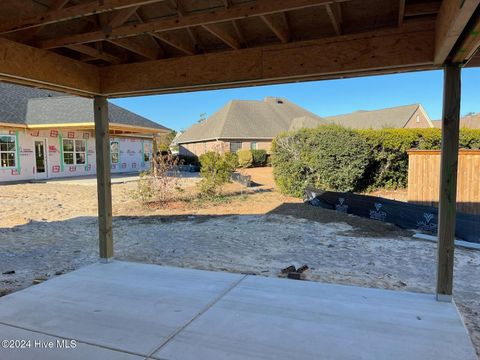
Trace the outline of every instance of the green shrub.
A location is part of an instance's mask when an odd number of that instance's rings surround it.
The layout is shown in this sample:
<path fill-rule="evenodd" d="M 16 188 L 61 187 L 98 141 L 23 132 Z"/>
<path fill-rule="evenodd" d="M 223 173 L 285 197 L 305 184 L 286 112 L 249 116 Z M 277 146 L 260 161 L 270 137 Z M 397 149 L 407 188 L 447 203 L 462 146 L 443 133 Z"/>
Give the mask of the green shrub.
<path fill-rule="evenodd" d="M 201 166 L 200 175 L 202 179 L 199 184 L 200 191 L 202 196 L 210 197 L 219 195 L 223 185 L 231 181 L 231 175 L 235 170 L 237 163 L 237 157 L 235 154 L 229 153 L 222 155 L 216 152 L 207 152 L 199 157 Z"/>
<path fill-rule="evenodd" d="M 239 167 L 245 168 L 252 167 L 253 163 L 253 158 L 252 151 L 250 150 L 238 150 L 237 153 L 238 159 L 238 163 Z"/>
<path fill-rule="evenodd" d="M 358 132 L 366 141 L 372 149 L 372 156 L 365 177 L 362 181 L 362 187 L 371 189 L 380 188 L 401 188 L 406 186 L 408 181 L 408 156 L 407 151 L 411 149 L 421 149 L 426 150 L 435 149 L 439 149 L 441 145 L 441 134 L 440 129 L 427 128 L 429 129 L 402 129 L 358 130 Z"/>
<path fill-rule="evenodd" d="M 460 138 L 459 140 L 460 144 L 460 148 L 469 149 L 480 149 L 480 129 L 474 129 L 462 128 L 460 131 Z"/>
<path fill-rule="evenodd" d="M 200 164 L 200 162 L 198 156 L 190 155 L 179 155 L 175 156 L 178 158 L 178 163 L 181 165 L 190 165 L 199 166 Z"/>
<path fill-rule="evenodd" d="M 267 152 L 264 150 L 251 150 L 252 155 L 253 159 L 253 166 L 256 167 L 262 167 L 266 165 L 267 159 Z"/>
<path fill-rule="evenodd" d="M 131 194 L 133 199 L 138 200 L 144 205 L 150 202 L 154 199 L 155 195 L 155 186 L 153 177 L 150 171 L 145 172 L 141 172 L 139 175 L 139 179 L 137 183 L 137 187 Z"/>
<path fill-rule="evenodd" d="M 353 189 L 355 191 L 371 190 L 379 188 L 402 188 L 407 186 L 408 180 L 408 156 L 407 151 L 411 149 L 430 150 L 437 150 L 441 148 L 441 130 L 432 128 L 424 129 L 389 129 L 347 130 L 356 133 L 370 150 L 367 168 L 358 168 L 363 174 L 357 182 L 351 180 L 358 176 L 359 172 L 352 172 L 351 176 L 344 177 L 344 171 L 350 171 L 351 167 L 347 163 L 345 169 L 336 167 L 325 159 L 319 157 L 320 155 L 329 159 L 342 160 L 344 155 L 350 153 L 339 144 L 345 141 L 344 134 L 340 132 L 337 139 L 331 140 L 329 135 L 325 140 L 325 128 L 332 130 L 332 126 L 324 126 L 313 130 L 301 130 L 297 132 L 280 135 L 273 142 L 273 157 L 274 173 L 277 184 L 283 192 L 297 196 L 301 196 L 306 185 L 311 185 L 327 190 Z M 460 148 L 469 149 L 480 149 L 480 129 L 461 129 L 459 143 Z M 360 160 L 364 155 L 365 151 L 362 146 L 359 150 Z M 347 147 L 352 146 L 351 151 L 355 151 L 355 145 L 347 141 Z M 324 173 L 330 171 L 330 176 L 334 180 L 329 180 Z M 332 152 L 337 156 L 331 157 Z M 314 171 L 319 175 L 312 175 Z M 329 149 L 326 155 L 325 148 Z"/>
<path fill-rule="evenodd" d="M 298 197 L 302 196 L 306 187 L 311 186 L 327 190 L 344 191 L 353 191 L 358 190 L 371 156 L 371 151 L 364 138 L 352 130 L 333 125 L 331 126 L 321 126 L 315 129 L 302 129 L 296 132 L 279 135 L 272 144 L 272 161 L 274 168 L 274 177 L 279 188 L 283 193 Z"/>

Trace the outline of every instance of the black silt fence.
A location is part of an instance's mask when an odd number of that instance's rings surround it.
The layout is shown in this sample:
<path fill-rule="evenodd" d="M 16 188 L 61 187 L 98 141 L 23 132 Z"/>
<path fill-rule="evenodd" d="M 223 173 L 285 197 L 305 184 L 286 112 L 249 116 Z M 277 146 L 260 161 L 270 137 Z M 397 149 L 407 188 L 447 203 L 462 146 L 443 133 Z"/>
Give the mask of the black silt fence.
<path fill-rule="evenodd" d="M 305 202 L 311 205 L 385 222 L 394 224 L 402 228 L 416 230 L 420 232 L 436 235 L 438 228 L 438 209 L 435 207 L 420 205 L 371 196 L 359 195 L 350 193 L 334 192 L 312 189 L 310 188 L 305 191 Z M 457 213 L 456 220 L 456 237 L 474 243 L 480 243 L 480 216 L 471 214 Z"/>

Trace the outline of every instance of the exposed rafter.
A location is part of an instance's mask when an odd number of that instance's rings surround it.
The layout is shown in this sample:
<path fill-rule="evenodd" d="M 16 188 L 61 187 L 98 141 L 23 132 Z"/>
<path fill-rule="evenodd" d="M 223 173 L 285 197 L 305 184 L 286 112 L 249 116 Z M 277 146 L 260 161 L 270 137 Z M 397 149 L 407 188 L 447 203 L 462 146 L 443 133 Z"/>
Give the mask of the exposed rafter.
<path fill-rule="evenodd" d="M 472 27 L 468 34 L 462 42 L 458 48 L 456 53 L 455 53 L 453 58 L 453 62 L 458 63 L 462 63 L 470 60 L 480 48 L 480 17 L 479 15 L 472 25 Z"/>
<path fill-rule="evenodd" d="M 86 16 L 132 7 L 155 3 L 163 0 L 104 0 L 100 1 L 93 1 L 52 11 L 34 16 L 25 17 L 4 21 L 0 25 L 0 33 L 4 33 L 48 25 Z"/>
<path fill-rule="evenodd" d="M 185 39 L 180 39 L 179 37 L 175 37 L 170 34 L 164 33 L 152 33 L 151 35 L 156 38 L 165 43 L 179 50 L 188 55 L 194 55 L 195 53 L 195 46 L 189 41 L 185 41 Z"/>
<path fill-rule="evenodd" d="M 335 3 L 331 4 L 327 4 L 326 6 L 326 10 L 332 24 L 337 35 L 341 35 L 343 33 L 342 24 L 342 18 L 341 5 L 338 3 Z"/>
<path fill-rule="evenodd" d="M 278 13 L 280 14 L 268 15 L 262 15 L 261 18 L 264 22 L 270 29 L 278 38 L 281 42 L 285 43 L 289 42 L 291 37 L 287 19 L 285 13 Z"/>
<path fill-rule="evenodd" d="M 227 9 L 223 9 L 195 14 L 189 14 L 179 18 L 173 18 L 163 19 L 142 24 L 131 25 L 127 25 L 114 29 L 109 33 L 101 31 L 96 31 L 73 35 L 42 41 L 39 46 L 45 49 L 60 47 L 77 43 L 85 43 L 117 38 L 132 36 L 140 34 L 173 30 L 183 29 L 195 26 L 202 26 L 222 22 L 231 21 L 248 17 L 273 14 L 293 10 L 328 4 L 334 2 L 331 0 L 258 0 L 252 4 L 249 3 L 234 5 Z"/>
<path fill-rule="evenodd" d="M 403 24 L 405 12 L 405 4 L 406 0 L 399 0 L 399 4 L 398 21 L 398 27 L 401 27 Z"/>
<path fill-rule="evenodd" d="M 52 4 L 49 10 L 50 11 L 56 11 L 61 9 L 66 5 L 67 5 L 70 0 L 57 0 L 52 3 Z M 24 37 L 25 38 L 33 38 L 40 33 L 40 31 L 45 27 L 43 26 L 39 26 L 34 28 L 30 29 Z"/>
<path fill-rule="evenodd" d="M 248 43 L 243 33 L 243 31 L 239 20 L 233 20 L 233 26 L 239 40 L 243 45 L 243 46 L 247 47 L 248 45 Z"/>
<path fill-rule="evenodd" d="M 122 9 L 117 11 L 112 18 L 109 23 L 109 28 L 114 28 L 122 25 L 130 18 L 135 14 L 139 7 L 140 6 L 133 6 L 131 7 Z"/>
<path fill-rule="evenodd" d="M 165 57 L 165 51 L 159 40 L 152 35 L 154 34 L 149 33 L 145 34 L 150 38 L 152 44 L 159 52 L 162 58 Z M 143 18 L 139 13 L 140 12 L 136 11 L 135 15 L 138 21 L 143 24 L 145 22 Z"/>
<path fill-rule="evenodd" d="M 100 59 L 108 62 L 113 64 L 117 64 L 122 62 L 122 59 L 118 57 L 87 45 L 81 44 L 77 44 L 75 45 L 71 45 L 66 48 L 68 48 L 77 52 L 87 55 L 91 57 L 92 58 L 88 60 L 99 59 Z"/>
<path fill-rule="evenodd" d="M 186 28 L 186 29 L 189 36 L 193 42 L 195 48 L 204 50 L 204 48 L 201 43 L 197 33 L 196 32 L 193 28 L 190 27 Z M 183 6 L 183 4 L 179 1 L 181 0 L 168 0 L 170 5 L 172 9 L 176 11 L 179 16 L 182 17 L 186 15 L 186 11 Z M 184 49 L 180 48 L 179 50 L 184 51 L 185 53 Z"/>
<path fill-rule="evenodd" d="M 156 47 L 152 47 L 146 46 L 140 43 L 134 38 L 123 38 L 121 39 L 111 40 L 110 42 L 129 51 L 141 56 L 149 60 L 155 60 L 159 58 L 163 57 L 164 53 Z M 139 6 L 133 6 L 116 11 L 113 15 L 107 26 L 107 30 L 123 25 L 130 17 L 137 13 Z"/>
<path fill-rule="evenodd" d="M 149 47 L 145 46 L 137 41 L 137 39 L 123 38 L 112 40 L 107 40 L 111 43 L 118 46 L 123 48 L 129 51 L 137 54 L 149 60 L 155 60 L 161 58 L 162 56 L 161 52 L 156 48 Z"/>
<path fill-rule="evenodd" d="M 426 2 L 424 3 L 409 3 L 405 5 L 405 17 L 433 15 L 438 13 L 440 7 L 440 3 L 436 2 Z"/>
<path fill-rule="evenodd" d="M 102 89 L 107 96 L 116 96 L 151 93 L 156 93 L 221 88 L 243 85 L 256 85 L 265 83 L 332 78 L 338 77 L 340 73 L 344 76 L 357 76 L 371 73 L 392 72 L 407 68 L 416 69 L 434 68 L 432 56 L 434 43 L 434 32 L 431 26 L 421 30 L 416 25 L 402 27 L 403 31 L 388 31 L 369 33 L 353 36 L 342 36 L 324 39 L 244 49 L 233 52 L 214 53 L 141 63 L 109 66 L 102 69 Z M 422 46 L 417 46 L 416 41 L 422 42 Z"/>
<path fill-rule="evenodd" d="M 233 49 L 240 49 L 241 47 L 240 43 L 232 36 L 226 32 L 226 31 L 215 24 L 211 24 L 207 25 L 203 25 L 203 28 L 221 40 Z"/>
<path fill-rule="evenodd" d="M 440 64 L 444 63 L 475 11 L 480 4 L 480 0 L 466 0 L 462 1 L 454 0 L 443 0 L 440 9 L 436 22 L 436 35 L 435 58 L 435 63 Z"/>

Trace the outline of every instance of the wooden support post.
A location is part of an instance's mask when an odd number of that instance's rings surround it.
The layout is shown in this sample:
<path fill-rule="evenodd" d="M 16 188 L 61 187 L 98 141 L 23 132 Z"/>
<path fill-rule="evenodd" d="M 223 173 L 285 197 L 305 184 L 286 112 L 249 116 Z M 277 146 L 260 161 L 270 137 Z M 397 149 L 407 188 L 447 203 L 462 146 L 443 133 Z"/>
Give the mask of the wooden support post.
<path fill-rule="evenodd" d="M 461 88 L 461 71 L 458 64 L 447 64 L 444 70 L 444 86 L 442 128 L 441 167 L 438 221 L 439 225 L 438 232 L 437 277 L 437 284 L 436 293 L 438 301 L 451 301 L 452 297 L 453 283 L 454 255 L 454 245 L 455 233 L 456 211 L 457 173 L 458 163 L 459 129 Z"/>
<path fill-rule="evenodd" d="M 113 258 L 112 216 L 111 174 L 110 173 L 110 147 L 107 98 L 103 96 L 95 96 L 94 101 L 95 140 L 96 142 L 96 164 L 97 184 L 98 206 L 99 238 L 99 247 L 101 260 L 107 261 Z"/>

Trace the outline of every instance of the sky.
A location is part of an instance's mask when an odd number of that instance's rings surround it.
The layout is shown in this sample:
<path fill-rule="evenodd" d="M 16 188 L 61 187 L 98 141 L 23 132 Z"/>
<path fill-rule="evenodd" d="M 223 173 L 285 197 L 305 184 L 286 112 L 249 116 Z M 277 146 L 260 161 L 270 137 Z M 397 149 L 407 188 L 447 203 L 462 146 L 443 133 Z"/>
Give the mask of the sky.
<path fill-rule="evenodd" d="M 359 110 L 370 110 L 417 103 L 422 104 L 433 121 L 441 118 L 442 104 L 443 71 L 423 71 L 418 72 L 379 76 L 374 76 L 337 80 L 328 80 L 278 85 L 249 87 L 231 89 L 124 98 L 111 100 L 116 104 L 176 131 L 183 130 L 198 122 L 202 114 L 210 116 L 232 99 L 248 100 L 261 100 L 266 96 L 283 97 L 320 116 L 328 116 L 347 113 Z M 480 68 L 462 70 L 462 92 L 461 115 L 471 112 L 480 112 Z"/>

